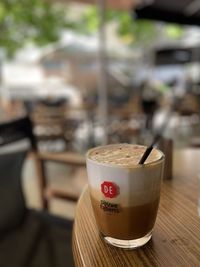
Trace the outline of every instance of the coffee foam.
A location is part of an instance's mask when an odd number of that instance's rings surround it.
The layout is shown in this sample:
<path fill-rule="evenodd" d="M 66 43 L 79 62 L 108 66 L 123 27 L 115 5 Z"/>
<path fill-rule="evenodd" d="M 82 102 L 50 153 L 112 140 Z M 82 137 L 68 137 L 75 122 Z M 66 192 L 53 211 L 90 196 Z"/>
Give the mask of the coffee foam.
<path fill-rule="evenodd" d="M 126 144 L 119 144 L 115 145 L 111 145 L 100 147 L 95 148 L 90 151 L 88 155 L 89 159 L 90 159 L 99 163 L 121 166 L 125 167 L 129 167 L 138 165 L 139 162 L 146 149 L 146 147 L 145 146 Z M 147 164 L 155 162 L 160 159 L 162 155 L 158 150 L 154 149 L 153 149 L 151 153 L 145 162 L 145 164 Z"/>
<path fill-rule="evenodd" d="M 148 161 L 151 164 L 138 165 L 139 160 L 146 147 L 142 146 L 123 144 L 117 145 L 110 145 L 93 149 L 88 154 L 87 161 L 88 181 L 89 179 L 90 192 L 93 198 L 99 201 L 104 200 L 114 203 L 120 203 L 121 206 L 127 207 L 141 205 L 150 202 L 159 197 L 160 193 L 160 187 L 162 174 L 163 162 L 161 161 L 162 153 L 155 149 Z M 119 193 L 114 199 L 105 197 L 101 190 L 101 184 L 106 181 L 115 184 L 119 189 Z M 126 153 L 129 153 L 131 158 L 131 162 L 126 160 Z M 118 156 L 121 160 L 121 162 L 117 161 Z M 96 152 L 100 152 L 97 155 Z M 113 156 L 114 153 L 114 160 Z"/>
<path fill-rule="evenodd" d="M 91 196 L 97 200 L 106 200 L 112 203 L 119 203 L 125 207 L 141 205 L 149 202 L 158 197 L 160 193 L 160 188 L 162 168 L 162 164 L 161 163 L 147 166 L 149 167 L 131 168 L 132 169 L 109 167 L 111 166 L 101 166 L 98 164 L 92 164 L 92 162 L 88 162 L 88 174 Z M 105 197 L 101 190 L 101 186 L 104 181 L 108 181 L 116 184 L 119 188 L 119 194 L 113 199 Z"/>

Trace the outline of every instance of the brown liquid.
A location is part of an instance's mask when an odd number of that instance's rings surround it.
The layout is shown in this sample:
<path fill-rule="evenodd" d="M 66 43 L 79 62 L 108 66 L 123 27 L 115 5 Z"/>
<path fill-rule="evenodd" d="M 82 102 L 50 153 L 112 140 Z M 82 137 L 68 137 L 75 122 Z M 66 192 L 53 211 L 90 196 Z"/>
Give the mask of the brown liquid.
<path fill-rule="evenodd" d="M 91 197 L 91 201 L 98 226 L 101 232 L 106 236 L 118 239 L 125 240 L 130 240 L 139 238 L 143 237 L 150 232 L 153 228 L 156 218 L 159 202 L 159 198 L 158 198 L 151 202 L 143 205 L 138 206 L 126 207 L 118 207 L 118 209 L 111 209 L 107 206 L 106 211 L 100 207 L 102 203 Z"/>

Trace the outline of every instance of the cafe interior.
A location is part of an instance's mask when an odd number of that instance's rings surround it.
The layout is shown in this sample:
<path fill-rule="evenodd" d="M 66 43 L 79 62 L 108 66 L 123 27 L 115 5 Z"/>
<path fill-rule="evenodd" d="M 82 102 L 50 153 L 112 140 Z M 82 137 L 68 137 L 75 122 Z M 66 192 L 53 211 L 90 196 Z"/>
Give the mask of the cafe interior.
<path fill-rule="evenodd" d="M 71 32 L 75 29 L 67 22 L 64 41 L 56 41 L 37 47 L 36 52 L 28 49 L 23 59 L 25 47 L 15 48 L 12 56 L 6 56 L 7 46 L 15 45 L 14 37 L 6 40 L 7 35 L 0 36 L 0 78 L 0 267 L 70 267 L 74 266 L 78 267 L 179 266 L 200 266 L 200 96 L 200 4 L 198 0 L 183 0 L 179 1 L 165 0 L 70 0 L 55 0 L 45 4 L 40 0 L 37 8 L 41 8 L 41 14 L 45 13 L 42 8 L 47 10 L 47 23 L 51 24 L 51 5 L 69 12 L 73 22 L 81 16 L 83 10 L 88 8 L 87 19 L 95 9 L 98 18 L 94 38 L 82 31 L 74 36 Z M 131 250 L 111 246 L 105 242 L 99 233 L 93 212 L 89 195 L 86 161 L 86 154 L 89 149 L 104 145 L 121 143 L 135 144 L 158 147 L 164 154 L 165 159 L 159 208 L 152 239 L 143 247 Z M 124 44 L 111 34 L 117 30 L 114 22 L 110 27 L 106 13 L 111 10 L 115 15 L 115 21 L 120 19 L 125 31 L 133 26 L 132 33 L 143 37 L 137 45 L 127 46 L 127 37 Z M 16 29 L 6 28 L 10 21 L 19 19 L 22 10 L 18 1 L 12 1 L 13 9 L 3 0 L 0 4 L 0 28 L 14 32 Z M 37 27 L 37 12 L 26 17 L 36 27 L 28 30 L 34 32 Z M 163 35 L 164 28 L 173 40 Z M 94 27 L 95 16 L 91 19 L 90 27 Z M 134 28 L 135 23 L 141 23 L 141 28 Z M 70 13 L 70 4 L 75 6 Z M 21 23 L 19 27 L 24 27 L 20 17 Z M 151 35 L 158 35 L 151 39 Z"/>

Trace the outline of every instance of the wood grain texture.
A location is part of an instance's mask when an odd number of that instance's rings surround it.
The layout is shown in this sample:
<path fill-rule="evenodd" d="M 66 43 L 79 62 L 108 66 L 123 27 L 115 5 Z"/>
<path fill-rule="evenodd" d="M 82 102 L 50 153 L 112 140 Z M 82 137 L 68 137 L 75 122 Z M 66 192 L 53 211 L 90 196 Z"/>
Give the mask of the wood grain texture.
<path fill-rule="evenodd" d="M 149 266 L 176 267 L 178 266 L 185 267 L 189 266 L 194 267 L 200 266 L 200 219 L 197 212 L 197 173 L 200 172 L 200 150 L 196 149 L 189 149 L 185 150 L 175 151 L 173 164 L 174 168 L 173 173 L 173 179 L 163 181 L 160 206 L 152 239 L 144 247 L 130 251 L 112 247 L 105 243 L 101 238 L 99 234 L 93 213 L 87 187 L 81 197 L 78 204 L 74 226 L 73 239 L 73 250 L 75 262 L 77 267 L 123 267 L 140 266 L 138 267 Z"/>

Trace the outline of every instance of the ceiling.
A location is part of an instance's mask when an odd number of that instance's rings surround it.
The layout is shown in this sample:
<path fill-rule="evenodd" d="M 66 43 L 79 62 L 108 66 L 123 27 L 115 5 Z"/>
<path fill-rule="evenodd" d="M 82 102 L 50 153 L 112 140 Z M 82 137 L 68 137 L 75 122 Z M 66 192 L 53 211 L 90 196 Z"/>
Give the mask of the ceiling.
<path fill-rule="evenodd" d="M 137 7 L 135 11 L 136 13 L 136 18 L 141 19 L 147 19 L 163 21 L 176 23 L 190 25 L 200 25 L 200 0 L 150 0 L 146 0 L 146 5 L 141 6 L 143 5 Z"/>

